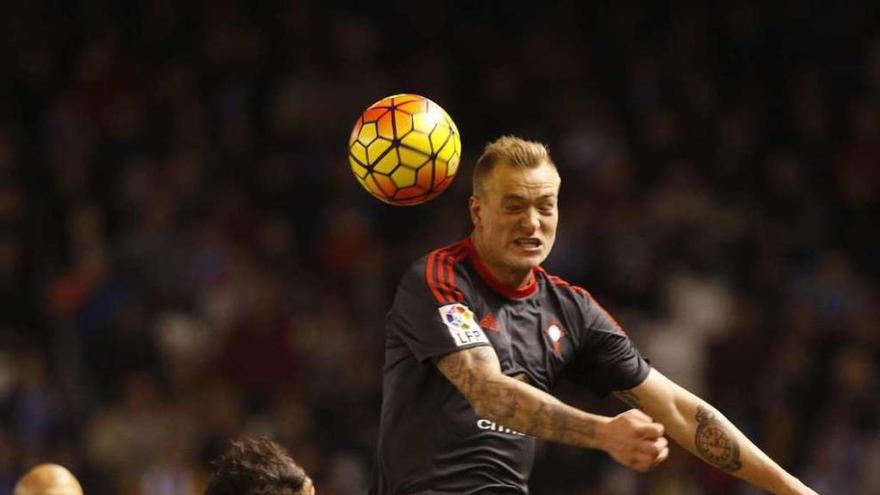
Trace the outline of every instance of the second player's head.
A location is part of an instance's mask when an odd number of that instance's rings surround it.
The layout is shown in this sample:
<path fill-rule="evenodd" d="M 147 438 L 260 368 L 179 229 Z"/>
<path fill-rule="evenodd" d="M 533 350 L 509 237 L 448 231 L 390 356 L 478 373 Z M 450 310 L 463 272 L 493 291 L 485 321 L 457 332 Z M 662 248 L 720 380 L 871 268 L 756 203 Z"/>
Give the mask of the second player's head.
<path fill-rule="evenodd" d="M 509 136 L 505 136 L 488 144 L 476 163 L 473 176 L 473 193 L 470 203 L 470 212 L 474 227 L 474 242 L 480 255 L 493 273 L 503 282 L 514 285 L 525 282 L 530 271 L 546 259 L 554 243 L 558 219 L 557 201 L 561 180 L 547 149 L 543 144 Z"/>
<path fill-rule="evenodd" d="M 65 467 L 55 464 L 41 464 L 28 471 L 17 483 L 13 491 L 13 495 L 83 495 L 83 491 L 79 482 Z"/>
<path fill-rule="evenodd" d="M 229 447 L 214 463 L 214 469 L 204 495 L 314 495 L 315 491 L 312 482 L 301 467 L 297 465 L 282 447 L 268 438 L 235 440 Z"/>

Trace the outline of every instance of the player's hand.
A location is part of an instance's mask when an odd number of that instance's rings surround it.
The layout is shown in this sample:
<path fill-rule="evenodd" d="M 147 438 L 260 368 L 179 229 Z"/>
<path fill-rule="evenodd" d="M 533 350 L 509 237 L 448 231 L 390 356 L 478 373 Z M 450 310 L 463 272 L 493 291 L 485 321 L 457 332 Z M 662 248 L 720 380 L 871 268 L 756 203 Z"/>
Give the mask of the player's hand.
<path fill-rule="evenodd" d="M 664 436 L 664 425 L 654 422 L 652 418 L 640 410 L 632 409 L 618 415 L 603 425 L 601 433 L 603 449 L 618 462 L 630 468 L 643 472 L 651 470 L 667 459 L 669 453 L 667 440 Z"/>

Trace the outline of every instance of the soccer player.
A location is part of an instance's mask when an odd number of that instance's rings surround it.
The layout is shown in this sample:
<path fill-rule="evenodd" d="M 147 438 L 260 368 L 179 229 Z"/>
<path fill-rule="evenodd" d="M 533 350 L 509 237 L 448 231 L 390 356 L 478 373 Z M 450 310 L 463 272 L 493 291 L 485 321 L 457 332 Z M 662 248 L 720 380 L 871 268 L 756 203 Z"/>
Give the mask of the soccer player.
<path fill-rule="evenodd" d="M 19 480 L 13 491 L 13 495 L 83 495 L 83 491 L 79 482 L 71 472 L 59 464 L 41 464 L 34 467 Z"/>
<path fill-rule="evenodd" d="M 266 437 L 253 439 L 245 439 L 232 442 L 226 451 L 213 463 L 214 469 L 204 495 L 315 495 L 315 490 L 312 481 L 281 446 Z"/>
<path fill-rule="evenodd" d="M 776 464 L 740 433 L 718 410 L 666 378 L 645 361 L 616 321 L 584 290 L 550 274 L 539 266 L 553 247 L 558 219 L 557 202 L 561 179 L 544 145 L 507 136 L 488 144 L 474 167 L 470 214 L 474 228 L 469 238 L 431 253 L 417 261 L 403 276 L 387 319 L 382 412 L 373 493 L 385 495 L 447 493 L 528 493 L 527 483 L 533 462 L 535 438 L 604 450 L 620 464 L 646 472 L 665 460 L 669 452 L 665 434 L 694 454 L 721 469 L 775 494 L 816 494 Z M 563 377 L 585 386 L 601 397 L 611 392 L 634 408 L 614 417 L 602 417 L 566 405 L 546 392 Z"/>

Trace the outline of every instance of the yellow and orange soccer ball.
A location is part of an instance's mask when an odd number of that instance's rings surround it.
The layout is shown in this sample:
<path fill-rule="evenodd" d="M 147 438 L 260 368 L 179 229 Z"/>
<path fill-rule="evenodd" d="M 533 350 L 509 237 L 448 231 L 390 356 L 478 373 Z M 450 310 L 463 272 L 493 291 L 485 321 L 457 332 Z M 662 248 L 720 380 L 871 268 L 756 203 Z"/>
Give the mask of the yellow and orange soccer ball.
<path fill-rule="evenodd" d="M 356 121 L 349 140 L 349 160 L 351 169 L 359 183 L 371 194 L 382 201 L 395 205 L 414 205 L 433 199 L 449 187 L 457 173 L 461 154 L 461 141 L 455 124 L 443 108 L 427 98 L 411 94 L 399 94 L 384 98 L 369 106 Z"/>

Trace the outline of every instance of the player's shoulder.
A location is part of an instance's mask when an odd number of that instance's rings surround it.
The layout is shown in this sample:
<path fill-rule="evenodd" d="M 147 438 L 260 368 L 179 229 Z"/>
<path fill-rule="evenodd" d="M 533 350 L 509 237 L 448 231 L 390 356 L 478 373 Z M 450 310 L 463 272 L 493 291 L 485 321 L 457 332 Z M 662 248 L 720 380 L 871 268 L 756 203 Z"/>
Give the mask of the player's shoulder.
<path fill-rule="evenodd" d="M 401 281 L 402 286 L 419 286 L 426 287 L 438 303 L 444 303 L 459 302 L 463 300 L 470 284 L 470 275 L 464 263 L 471 253 L 467 239 L 432 250 L 412 263 Z"/>
<path fill-rule="evenodd" d="M 595 329 L 612 331 L 626 334 L 626 332 L 617 320 L 595 299 L 591 293 L 582 287 L 550 273 L 540 267 L 536 272 L 545 279 L 549 290 L 556 293 L 564 306 L 575 309 L 581 316 L 588 327 Z"/>
<path fill-rule="evenodd" d="M 587 290 L 580 286 L 569 282 L 563 278 L 549 272 L 542 267 L 538 267 L 535 271 L 537 277 L 543 278 L 548 289 L 557 293 L 564 298 L 574 301 L 589 303 L 592 299 L 591 295 Z"/>
<path fill-rule="evenodd" d="M 412 263 L 410 267 L 411 271 L 415 270 L 416 272 L 423 271 L 429 265 L 433 268 L 437 265 L 442 263 L 451 266 L 458 264 L 462 260 L 469 255 L 469 250 L 467 240 L 463 240 L 434 249 L 425 254 Z"/>

